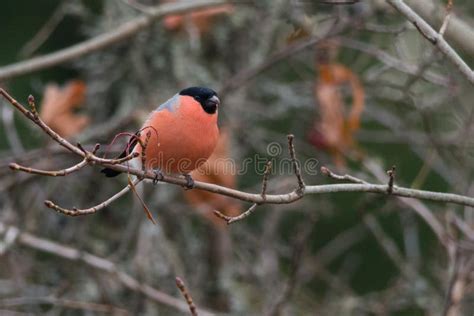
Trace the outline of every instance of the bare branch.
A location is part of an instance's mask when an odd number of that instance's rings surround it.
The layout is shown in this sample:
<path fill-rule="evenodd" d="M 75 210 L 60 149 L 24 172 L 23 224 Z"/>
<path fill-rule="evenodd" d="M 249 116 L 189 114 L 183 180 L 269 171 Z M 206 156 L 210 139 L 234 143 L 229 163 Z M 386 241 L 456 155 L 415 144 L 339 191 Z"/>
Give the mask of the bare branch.
<path fill-rule="evenodd" d="M 444 37 L 451 42 L 462 49 L 463 51 L 472 56 L 474 53 L 474 28 L 471 22 L 463 19 L 463 17 L 457 15 L 452 12 L 449 24 L 447 27 L 446 33 Z M 432 25 L 441 25 L 446 16 L 442 9 L 441 1 L 425 0 L 406 0 L 406 3 L 427 21 Z"/>
<path fill-rule="evenodd" d="M 1 299 L 0 302 L 0 307 L 10 307 L 23 306 L 31 304 L 36 304 L 40 305 L 46 304 L 50 305 L 59 306 L 71 309 L 83 310 L 85 312 L 104 314 L 121 315 L 131 315 L 127 310 L 111 305 L 102 304 L 90 302 L 79 301 L 48 296 L 46 297 L 21 297 Z M 3 314 L 2 315 L 7 316 L 10 314 Z"/>
<path fill-rule="evenodd" d="M 287 136 L 288 140 L 288 145 L 290 157 L 292 161 L 294 172 L 297 178 L 298 186 L 298 192 L 300 192 L 300 194 L 304 194 L 305 186 L 305 184 L 301 174 L 301 170 L 298 162 L 296 158 L 296 155 L 294 146 L 293 141 L 295 136 L 291 134 Z"/>
<path fill-rule="evenodd" d="M 16 163 L 13 163 L 9 164 L 9 168 L 16 171 L 22 171 L 28 173 L 46 176 L 58 177 L 59 176 L 65 176 L 80 170 L 84 167 L 88 165 L 88 162 L 85 158 L 84 160 L 77 164 L 68 168 L 60 170 L 50 171 L 43 170 L 27 167 L 22 166 Z"/>
<path fill-rule="evenodd" d="M 397 11 L 403 15 L 417 28 L 419 32 L 444 54 L 446 58 L 450 60 L 470 83 L 474 84 L 474 73 L 466 63 L 446 41 L 441 34 L 437 32 L 422 18 L 406 4 L 405 4 L 403 0 L 387 0 L 388 3 L 394 7 Z"/>
<path fill-rule="evenodd" d="M 176 278 L 176 284 L 178 288 L 184 297 L 188 305 L 192 316 L 198 316 L 197 310 L 192 298 L 184 283 L 181 278 L 177 277 Z"/>
<path fill-rule="evenodd" d="M 372 45 L 346 37 L 338 37 L 338 40 L 342 46 L 353 49 L 374 57 L 387 66 L 401 72 L 409 74 L 414 76 L 418 76 L 431 83 L 442 86 L 447 87 L 451 85 L 449 78 L 435 72 L 429 71 L 425 71 L 420 74 L 421 66 L 413 64 L 400 60 L 397 58 L 373 45 Z"/>
<path fill-rule="evenodd" d="M 463 253 L 459 248 L 456 248 L 454 256 L 450 265 L 450 278 L 448 288 L 446 295 L 444 309 L 442 315 L 445 316 L 456 316 L 461 315 L 461 303 L 466 294 L 467 288 L 469 285 L 469 274 L 474 267 L 474 262 L 472 259 L 472 255 Z"/>
<path fill-rule="evenodd" d="M 346 174 L 342 176 L 334 173 L 326 167 L 324 166 L 323 165 L 320 169 L 320 170 L 322 174 L 327 176 L 330 178 L 341 181 L 345 181 L 362 184 L 367 184 L 369 183 L 365 181 L 350 175 Z"/>
<path fill-rule="evenodd" d="M 440 36 L 443 37 L 449 23 L 451 16 L 453 5 L 453 0 L 448 0 L 448 2 L 446 8 L 446 14 L 441 27 L 439 31 Z"/>
<path fill-rule="evenodd" d="M 268 177 L 271 171 L 272 167 L 272 162 L 270 161 L 268 161 L 265 167 L 265 169 L 262 182 L 262 187 L 261 196 L 265 199 L 267 188 Z"/>
<path fill-rule="evenodd" d="M 47 200 L 44 202 L 47 207 L 65 215 L 72 216 L 80 216 L 92 214 L 105 208 L 125 194 L 132 188 L 142 180 L 136 179 L 135 181 L 130 183 L 124 188 L 105 201 L 95 206 L 85 209 L 79 209 L 74 207 L 73 209 L 68 209 L 61 207 L 57 205 L 53 202 L 49 200 Z"/>
<path fill-rule="evenodd" d="M 264 204 L 265 202 L 261 202 L 263 203 L 254 203 L 248 210 L 237 216 L 228 216 L 216 210 L 213 211 L 216 216 L 226 221 L 228 223 L 226 224 L 231 224 L 237 221 L 239 221 L 247 217 L 253 213 L 258 205 L 260 204 Z M 266 200 L 266 196 L 268 177 L 271 171 L 272 167 L 272 162 L 268 161 L 266 164 L 263 177 L 262 183 L 262 187 L 261 196 L 263 200 L 264 201 Z"/>
<path fill-rule="evenodd" d="M 20 232 L 18 228 L 6 225 L 0 221 L 0 234 L 4 233 L 9 229 L 13 228 L 19 231 L 17 243 L 30 248 L 70 260 L 80 262 L 92 268 L 109 274 L 116 277 L 116 279 L 126 287 L 131 290 L 141 293 L 153 301 L 165 305 L 182 312 L 188 311 L 188 306 L 180 300 L 154 288 L 147 284 L 140 282 L 130 275 L 118 269 L 115 263 L 111 261 L 77 249 L 42 238 L 36 236 L 26 232 Z M 209 316 L 215 313 L 201 309 L 201 315 Z"/>
<path fill-rule="evenodd" d="M 153 9 L 149 10 L 148 13 L 134 19 L 111 31 L 80 43 L 69 47 L 46 55 L 33 58 L 0 68 L 0 81 L 27 74 L 61 64 L 100 50 L 104 49 L 129 38 L 152 25 L 157 20 L 169 14 L 183 13 L 189 11 L 229 3 L 225 0 L 198 0 L 194 1 L 185 1 L 174 3 L 168 3 L 160 5 Z"/>
<path fill-rule="evenodd" d="M 248 210 L 237 216 L 232 217 L 230 216 L 225 215 L 222 213 L 216 210 L 213 211 L 216 216 L 226 221 L 228 223 L 226 224 L 231 224 L 237 221 L 238 221 L 242 220 L 250 215 L 254 212 L 256 208 L 259 204 L 258 203 L 254 203 Z"/>
<path fill-rule="evenodd" d="M 195 188 L 253 203 L 248 210 L 235 218 L 230 219 L 220 216 L 231 223 L 246 217 L 254 211 L 257 205 L 264 204 L 287 204 L 295 202 L 308 194 L 319 194 L 345 192 L 367 192 L 381 194 L 386 194 L 390 191 L 392 195 L 456 204 L 467 206 L 474 206 L 474 198 L 456 194 L 418 190 L 394 186 L 389 190 L 390 186 L 370 183 L 357 183 L 322 185 L 305 185 L 296 156 L 293 142 L 294 136 L 289 134 L 288 139 L 289 151 L 298 184 L 298 188 L 288 193 L 267 195 L 248 193 L 214 184 L 199 182 L 195 182 Z M 140 179 L 156 180 L 156 174 L 151 170 L 144 170 L 132 169 L 127 165 L 117 164 L 116 160 L 100 158 L 80 146 L 75 146 L 60 136 L 52 130 L 34 114 L 34 103 L 31 99 L 32 111 L 29 111 L 10 96 L 4 90 L 0 89 L 0 93 L 16 108 L 37 125 L 54 140 L 70 151 L 96 164 L 124 173 L 136 176 Z M 129 190 L 128 186 L 108 200 L 97 206 L 83 210 L 62 208 L 50 201 L 45 201 L 46 205 L 61 213 L 73 216 L 91 214 L 105 207 Z M 159 181 L 186 187 L 186 179 L 163 175 Z M 134 157 L 129 155 L 126 159 Z M 214 212 L 219 216 L 219 211 Z"/>

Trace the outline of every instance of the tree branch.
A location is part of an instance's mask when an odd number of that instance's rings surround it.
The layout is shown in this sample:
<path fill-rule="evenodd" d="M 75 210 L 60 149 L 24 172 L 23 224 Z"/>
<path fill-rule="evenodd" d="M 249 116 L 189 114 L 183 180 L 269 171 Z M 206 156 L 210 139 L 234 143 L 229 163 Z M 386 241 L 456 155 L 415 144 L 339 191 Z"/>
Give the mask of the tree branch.
<path fill-rule="evenodd" d="M 61 207 L 57 205 L 53 202 L 49 200 L 47 200 L 44 202 L 47 207 L 65 215 L 72 216 L 78 216 L 89 215 L 101 210 L 107 207 L 112 203 L 127 193 L 137 184 L 142 180 L 137 179 L 129 184 L 120 191 L 115 194 L 111 197 L 97 205 L 86 209 L 79 209 L 74 207 L 73 209 L 68 209 Z"/>
<path fill-rule="evenodd" d="M 175 281 L 178 288 L 182 294 L 185 299 L 187 304 L 189 307 L 190 312 L 192 316 L 198 316 L 198 313 L 196 307 L 190 294 L 181 278 L 177 277 L 176 277 Z"/>
<path fill-rule="evenodd" d="M 213 184 L 196 181 L 194 188 L 218 194 L 253 203 L 247 211 L 238 216 L 239 220 L 253 213 L 257 205 L 266 204 L 288 204 L 296 201 L 307 195 L 346 192 L 363 192 L 390 195 L 463 205 L 474 207 L 474 198 L 456 194 L 410 189 L 388 184 L 354 183 L 322 185 L 306 185 L 303 181 L 293 145 L 293 136 L 289 135 L 288 140 L 290 156 L 297 179 L 298 187 L 291 192 L 280 194 L 267 194 L 249 193 Z M 132 169 L 127 165 L 117 164 L 116 160 L 100 158 L 93 153 L 87 151 L 79 145 L 75 146 L 50 129 L 35 113 L 34 102 L 30 102 L 32 110 L 28 110 L 10 96 L 4 90 L 0 89 L 0 93 L 15 107 L 38 126 L 54 140 L 70 151 L 80 156 L 94 164 L 102 166 L 144 179 L 156 180 L 156 174 L 151 170 Z M 70 210 L 59 207 L 50 201 L 45 201 L 46 205 L 64 214 L 74 216 L 94 213 L 97 209 L 92 208 L 80 211 L 76 209 Z M 159 181 L 181 186 L 186 186 L 186 180 L 166 175 L 162 175 Z M 100 205 L 101 210 L 126 192 L 120 191 L 118 196 L 114 196 Z M 267 181 L 268 174 L 264 176 L 264 181 Z M 229 222 L 227 218 L 220 216 L 225 219 Z M 123 189 L 128 191 L 128 187 Z"/>
<path fill-rule="evenodd" d="M 150 26 L 157 20 L 167 15 L 180 13 L 228 3 L 226 0 L 198 0 L 194 1 L 185 1 L 174 3 L 168 3 L 160 5 L 153 9 L 150 9 L 147 13 L 136 18 L 109 32 L 61 50 L 46 55 L 33 58 L 13 64 L 5 66 L 0 68 L 0 81 L 27 74 L 67 62 L 108 47 L 125 40 L 131 37 Z"/>
<path fill-rule="evenodd" d="M 441 34 L 436 31 L 422 18 L 414 11 L 402 0 L 387 0 L 388 3 L 404 16 L 416 27 L 419 32 L 444 54 L 446 58 L 450 60 L 470 83 L 474 84 L 474 73 L 466 63 L 446 41 Z"/>
<path fill-rule="evenodd" d="M 460 17 L 452 13 L 449 24 L 447 28 L 445 36 L 449 41 L 453 43 L 464 51 L 474 57 L 474 28 L 470 23 L 465 21 Z M 441 24 L 446 16 L 443 12 L 443 9 L 439 1 L 429 0 L 408 0 L 405 2 L 421 16 L 432 25 Z"/>
<path fill-rule="evenodd" d="M 15 230 L 19 236 L 15 239 L 17 243 L 30 248 L 70 260 L 80 262 L 92 268 L 112 275 L 116 277 L 118 281 L 128 288 L 141 293 L 153 301 L 165 305 L 182 312 L 188 312 L 188 305 L 180 300 L 139 281 L 130 275 L 118 269 L 115 263 L 103 258 L 94 255 L 65 245 L 41 238 L 26 232 L 21 232 L 17 227 L 7 226 L 0 221 L 0 235 L 9 230 Z M 215 315 L 212 312 L 201 309 L 201 315 Z"/>

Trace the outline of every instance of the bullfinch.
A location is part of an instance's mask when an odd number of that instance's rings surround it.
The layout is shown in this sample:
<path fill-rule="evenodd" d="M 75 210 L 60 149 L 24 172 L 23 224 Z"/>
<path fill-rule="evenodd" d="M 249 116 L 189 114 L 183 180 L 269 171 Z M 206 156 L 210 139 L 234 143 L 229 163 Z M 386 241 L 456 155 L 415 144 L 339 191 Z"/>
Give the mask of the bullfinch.
<path fill-rule="evenodd" d="M 138 157 L 130 161 L 131 167 L 142 168 L 142 147 L 148 137 L 145 154 L 145 166 L 147 170 L 153 170 L 157 176 L 164 174 L 181 174 L 186 177 L 188 189 L 194 186 L 193 178 L 188 174 L 197 168 L 205 162 L 213 152 L 218 142 L 219 132 L 217 121 L 220 102 L 216 92 L 211 89 L 203 87 L 191 87 L 183 90 L 162 104 L 151 113 L 136 136 L 131 138 L 125 150 L 118 158 L 124 157 L 131 153 L 139 153 Z M 112 169 L 106 168 L 101 171 L 108 177 L 114 177 L 121 173 Z"/>

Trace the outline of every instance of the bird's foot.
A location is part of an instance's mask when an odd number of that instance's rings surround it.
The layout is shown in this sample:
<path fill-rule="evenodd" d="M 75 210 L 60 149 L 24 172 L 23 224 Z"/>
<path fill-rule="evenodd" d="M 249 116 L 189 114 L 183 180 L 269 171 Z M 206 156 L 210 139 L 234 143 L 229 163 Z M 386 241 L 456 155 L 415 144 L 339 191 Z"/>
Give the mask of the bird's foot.
<path fill-rule="evenodd" d="M 186 178 L 186 182 L 185 189 L 188 190 L 193 189 L 195 185 L 195 183 L 193 179 L 190 174 L 184 174 L 185 180 Z"/>
<path fill-rule="evenodd" d="M 153 185 L 156 185 L 159 181 L 163 180 L 164 177 L 162 172 L 158 169 L 154 169 L 153 172 L 155 176 L 153 180 Z"/>

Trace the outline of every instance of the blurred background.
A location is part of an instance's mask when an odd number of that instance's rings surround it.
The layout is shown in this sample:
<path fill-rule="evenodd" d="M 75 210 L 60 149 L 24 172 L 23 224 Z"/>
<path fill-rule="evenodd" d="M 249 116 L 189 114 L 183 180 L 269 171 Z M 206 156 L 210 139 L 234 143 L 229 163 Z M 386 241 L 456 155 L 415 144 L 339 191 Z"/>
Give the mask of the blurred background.
<path fill-rule="evenodd" d="M 132 192 L 96 214 L 83 217 L 66 217 L 43 206 L 47 198 L 65 207 L 87 208 L 102 202 L 126 185 L 126 176 L 109 179 L 100 174 L 98 166 L 86 168 L 68 177 L 50 178 L 10 171 L 7 164 L 14 162 L 47 170 L 62 169 L 78 162 L 77 158 L 60 148 L 2 99 L 0 105 L 0 315 L 185 315 L 189 313 L 174 280 L 181 276 L 200 311 L 225 315 L 468 315 L 474 314 L 473 276 L 474 216 L 470 207 L 361 193 L 313 194 L 291 205 L 261 205 L 250 217 L 229 226 L 212 214 L 215 209 L 232 216 L 244 211 L 251 205 L 216 195 L 165 184 L 141 184 L 138 192 L 158 222 L 155 226 L 148 220 L 138 199 Z M 286 134 L 294 134 L 297 154 L 301 162 L 311 161 L 302 172 L 307 184 L 336 183 L 318 172 L 322 165 L 339 174 L 350 174 L 373 183 L 388 183 L 386 171 L 396 164 L 396 185 L 474 196 L 474 115 L 472 86 L 440 52 L 384 0 L 345 1 L 251 0 L 224 4 L 186 14 L 165 16 L 129 38 L 50 68 L 0 79 L 0 86 L 25 105 L 29 93 L 35 96 L 42 119 L 63 136 L 91 148 L 96 143 L 102 144 L 101 156 L 116 134 L 136 131 L 149 112 L 183 88 L 196 85 L 214 88 L 222 100 L 219 116 L 222 139 L 208 167 L 212 173 L 195 179 L 259 193 L 263 169 L 257 166 L 255 156 L 275 163 L 288 158 Z M 50 53 L 112 31 L 144 15 L 161 2 L 150 0 L 5 1 L 0 12 L 0 74 L 6 65 Z M 474 1 L 455 0 L 445 37 L 468 64 L 474 66 Z M 445 0 L 406 1 L 438 31 L 447 13 Z M 268 193 L 285 193 L 297 187 L 291 170 L 276 170 L 270 174 Z M 231 158 L 238 170 L 247 163 L 246 172 L 225 172 L 211 163 L 220 158 Z M 109 156 L 124 147 L 125 137 L 110 148 Z"/>

